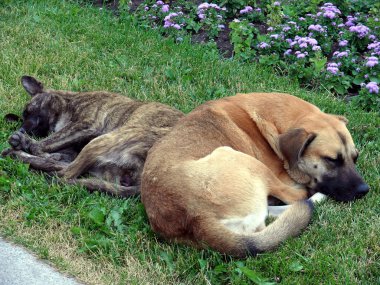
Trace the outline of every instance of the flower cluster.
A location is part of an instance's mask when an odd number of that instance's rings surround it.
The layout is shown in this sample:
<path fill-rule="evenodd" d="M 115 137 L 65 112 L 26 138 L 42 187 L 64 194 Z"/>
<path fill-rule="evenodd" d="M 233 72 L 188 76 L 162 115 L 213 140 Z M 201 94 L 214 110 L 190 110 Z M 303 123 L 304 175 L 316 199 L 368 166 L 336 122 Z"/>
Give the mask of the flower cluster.
<path fill-rule="evenodd" d="M 380 41 L 374 41 L 373 43 L 369 44 L 367 48 L 371 51 L 371 55 L 379 55 L 380 57 Z"/>
<path fill-rule="evenodd" d="M 172 27 L 178 30 L 180 30 L 183 25 L 184 27 L 184 24 L 179 24 L 176 22 L 176 18 L 179 16 L 181 16 L 184 14 L 181 12 L 177 13 L 171 13 L 164 18 L 164 28 L 168 28 Z"/>
<path fill-rule="evenodd" d="M 213 3 L 205 3 L 200 4 L 197 8 L 197 14 L 198 18 L 202 24 L 203 28 L 208 31 L 209 37 L 214 38 L 219 34 L 219 32 L 225 28 L 224 21 L 225 23 L 225 14 L 226 8 Z"/>
<path fill-rule="evenodd" d="M 323 13 L 323 17 L 331 19 L 333 19 L 337 17 L 341 14 L 341 11 L 335 6 L 331 3 L 325 3 L 320 9 L 322 12 L 319 13 Z"/>
<path fill-rule="evenodd" d="M 203 20 L 204 19 L 207 17 L 208 11 L 213 11 L 211 10 L 220 11 L 226 11 L 226 8 L 221 8 L 219 5 L 211 3 L 205 3 L 207 2 L 200 4 L 198 7 L 198 12 L 197 12 L 199 19 Z"/>
<path fill-rule="evenodd" d="M 373 66 L 378 65 L 379 61 L 378 63 L 378 58 L 373 56 L 367 58 L 366 66 L 369 67 L 375 67 Z"/>
<path fill-rule="evenodd" d="M 356 34 L 360 39 L 361 39 L 368 35 L 370 30 L 367 26 L 360 24 L 359 24 L 355 26 L 350 26 L 349 31 Z"/>
<path fill-rule="evenodd" d="M 333 62 L 331 62 L 327 64 L 327 66 L 326 70 L 331 73 L 335 75 L 337 75 L 339 71 L 338 64 Z"/>
<path fill-rule="evenodd" d="M 368 89 L 369 93 L 374 93 L 378 94 L 379 92 L 379 87 L 377 83 L 375 82 L 368 82 L 370 83 L 366 84 L 366 88 Z"/>
<path fill-rule="evenodd" d="M 325 3 L 320 6 L 315 4 L 301 3 L 292 6 L 287 2 L 276 2 L 265 1 L 258 6 L 246 5 L 254 2 L 242 2 L 237 4 L 233 1 L 224 1 L 206 2 L 193 7 L 184 0 L 175 1 L 176 7 L 170 5 L 163 1 L 146 0 L 141 8 L 143 21 L 147 22 L 167 35 L 184 35 L 186 31 L 194 32 L 203 31 L 207 33 L 210 39 L 215 39 L 225 27 L 226 22 L 229 22 L 231 42 L 233 46 L 234 54 L 241 59 L 246 60 L 256 59 L 263 63 L 276 66 L 292 75 L 294 75 L 307 85 L 312 86 L 323 86 L 339 94 L 344 94 L 348 91 L 365 96 L 378 94 L 378 89 L 380 69 L 379 59 L 380 53 L 380 21 L 372 11 L 366 8 L 354 13 L 350 13 L 350 8 L 358 6 L 367 7 L 360 3 L 348 6 L 343 3 L 339 6 L 332 3 Z M 226 3 L 228 10 L 219 3 Z M 317 11 L 312 14 L 308 11 Z M 225 18 L 227 13 L 229 21 Z M 308 9 L 313 5 L 313 9 Z"/>

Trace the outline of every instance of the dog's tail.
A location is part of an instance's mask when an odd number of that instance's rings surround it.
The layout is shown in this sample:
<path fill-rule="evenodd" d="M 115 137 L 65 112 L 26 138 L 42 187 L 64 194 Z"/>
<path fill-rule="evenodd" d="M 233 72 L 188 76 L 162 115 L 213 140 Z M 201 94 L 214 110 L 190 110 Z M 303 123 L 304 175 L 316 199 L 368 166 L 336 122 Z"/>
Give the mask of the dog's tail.
<path fill-rule="evenodd" d="M 249 255 L 255 255 L 258 253 L 268 251 L 278 247 L 280 243 L 290 237 L 294 237 L 300 234 L 303 229 L 309 224 L 312 216 L 313 208 L 313 203 L 307 200 L 293 204 L 273 222 L 264 229 L 258 232 L 253 233 L 249 235 L 245 235 L 237 234 L 233 232 L 225 226 L 219 223 L 216 224 L 208 220 L 209 223 L 200 223 L 199 233 L 201 238 L 209 246 L 223 253 L 239 257 L 243 257 Z M 209 229 L 202 229 L 202 224 Z"/>

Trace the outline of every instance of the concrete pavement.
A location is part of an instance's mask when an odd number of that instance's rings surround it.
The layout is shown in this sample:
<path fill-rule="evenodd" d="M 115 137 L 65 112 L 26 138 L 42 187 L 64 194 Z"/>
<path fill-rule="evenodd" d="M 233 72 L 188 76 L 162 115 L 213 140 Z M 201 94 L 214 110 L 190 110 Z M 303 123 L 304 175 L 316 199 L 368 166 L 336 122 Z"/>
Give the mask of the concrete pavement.
<path fill-rule="evenodd" d="M 83 285 L 83 284 L 56 271 L 54 268 L 40 260 L 23 248 L 6 241 L 0 237 L 0 285 L 78 285 Z"/>

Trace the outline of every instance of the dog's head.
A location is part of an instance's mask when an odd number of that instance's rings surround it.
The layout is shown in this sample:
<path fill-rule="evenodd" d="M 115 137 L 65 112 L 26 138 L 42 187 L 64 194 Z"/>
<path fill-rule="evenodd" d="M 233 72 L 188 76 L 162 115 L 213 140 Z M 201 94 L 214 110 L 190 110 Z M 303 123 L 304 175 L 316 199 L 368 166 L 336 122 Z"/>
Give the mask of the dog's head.
<path fill-rule="evenodd" d="M 21 82 L 24 88 L 28 93 L 31 97 L 31 99 L 25 107 L 23 111 L 22 118 L 14 114 L 8 114 L 5 116 L 5 120 L 10 121 L 22 121 L 22 125 L 19 131 L 25 132 L 30 135 L 38 137 L 46 137 L 50 132 L 56 116 L 51 112 L 52 108 L 51 107 L 51 96 L 49 92 L 45 91 L 42 83 L 38 81 L 34 78 L 29 76 L 24 76 L 21 78 Z"/>
<path fill-rule="evenodd" d="M 284 134 L 280 135 L 279 142 L 279 148 L 284 157 L 289 174 L 294 179 L 298 182 L 309 185 L 311 192 L 320 192 L 329 196 L 338 201 L 350 201 L 362 197 L 369 192 L 369 187 L 363 180 L 357 171 L 355 165 L 359 155 L 358 151 L 355 147 L 353 140 L 346 126 L 348 120 L 341 116 L 323 114 L 323 117 L 311 118 L 301 124 L 303 128 L 297 128 L 291 129 Z"/>

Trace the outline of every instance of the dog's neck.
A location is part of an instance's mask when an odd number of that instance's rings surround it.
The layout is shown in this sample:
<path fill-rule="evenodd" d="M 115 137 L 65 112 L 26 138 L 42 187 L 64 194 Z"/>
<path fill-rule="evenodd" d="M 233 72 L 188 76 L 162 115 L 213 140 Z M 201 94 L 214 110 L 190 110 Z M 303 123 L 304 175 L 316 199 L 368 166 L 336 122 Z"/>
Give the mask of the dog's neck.
<path fill-rule="evenodd" d="M 311 180 L 310 176 L 303 172 L 297 167 L 290 169 L 289 165 L 281 151 L 279 145 L 279 136 L 294 128 L 302 128 L 305 123 L 305 112 L 300 112 L 297 115 L 296 111 L 285 103 L 286 97 L 283 105 L 277 107 L 276 112 L 278 113 L 268 115 L 268 110 L 264 108 L 258 108 L 252 107 L 244 108 L 250 116 L 274 152 L 284 163 L 284 168 L 292 179 L 296 182 L 303 185 L 309 184 Z M 308 116 L 312 112 L 320 112 L 320 110 L 311 104 L 305 102 L 305 108 L 309 109 Z M 293 119 L 286 119 L 291 118 Z"/>

